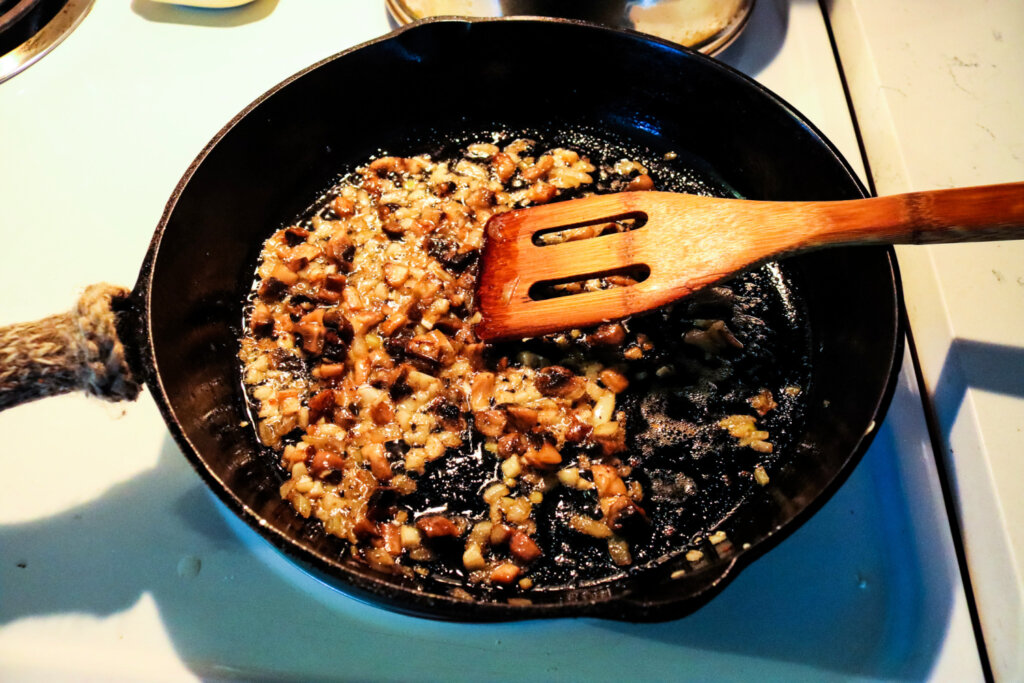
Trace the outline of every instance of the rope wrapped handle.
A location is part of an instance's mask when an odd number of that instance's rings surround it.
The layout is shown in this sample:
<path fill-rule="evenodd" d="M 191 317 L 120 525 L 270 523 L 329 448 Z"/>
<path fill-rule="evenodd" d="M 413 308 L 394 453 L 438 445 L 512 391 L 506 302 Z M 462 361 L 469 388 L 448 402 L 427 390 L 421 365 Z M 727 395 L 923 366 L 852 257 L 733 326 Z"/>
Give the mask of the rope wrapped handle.
<path fill-rule="evenodd" d="M 72 310 L 37 321 L 0 327 L 0 410 L 41 398 L 81 390 L 109 401 L 134 400 L 139 394 L 140 384 L 129 367 L 124 346 L 118 336 L 115 304 L 126 299 L 130 292 L 122 287 L 101 283 L 88 287 Z"/>

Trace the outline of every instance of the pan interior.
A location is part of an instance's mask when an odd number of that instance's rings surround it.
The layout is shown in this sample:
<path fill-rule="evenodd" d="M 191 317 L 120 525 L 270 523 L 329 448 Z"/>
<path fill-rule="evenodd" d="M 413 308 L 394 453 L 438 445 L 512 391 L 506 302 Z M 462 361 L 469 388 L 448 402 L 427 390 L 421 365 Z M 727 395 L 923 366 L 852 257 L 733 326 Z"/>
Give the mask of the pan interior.
<path fill-rule="evenodd" d="M 631 336 L 642 334 L 653 346 L 638 360 L 623 358 L 626 346 L 588 349 L 588 360 L 628 368 L 630 386 L 617 397 L 617 408 L 626 414 L 628 455 L 624 456 L 633 480 L 644 489 L 641 515 L 619 531 L 630 546 L 631 563 L 618 567 L 611 559 L 605 541 L 569 530 L 574 514 L 599 515 L 595 493 L 562 486 L 548 491 L 535 511 L 542 556 L 529 564 L 530 593 L 563 589 L 633 574 L 692 549 L 713 557 L 729 547 L 706 539 L 748 496 L 758 494 L 757 469 L 773 472 L 792 450 L 789 440 L 799 429 L 803 410 L 802 391 L 807 385 L 810 335 L 798 296 L 779 265 L 770 264 L 681 304 L 627 321 Z M 579 130 L 502 130 L 449 135 L 440 149 L 436 139 L 410 141 L 381 153 L 386 156 L 412 156 L 423 152 L 456 165 L 468 146 L 483 141 L 500 147 L 518 139 L 534 142 L 526 155 L 536 156 L 560 147 L 583 153 L 597 169 L 595 184 L 564 190 L 561 199 L 570 199 L 586 191 L 607 192 L 621 189 L 627 180 L 612 170 L 626 159 L 642 163 L 659 188 L 704 195 L 734 196 L 722 179 L 696 169 L 695 162 L 678 153 L 656 156 L 650 151 Z M 477 522 L 490 518 L 480 494 L 491 483 L 503 480 L 499 459 L 483 449 L 479 433 L 469 429 L 461 446 L 411 475 L 417 484 L 417 492 L 398 497 L 383 493 L 378 499 L 378 510 L 398 504 L 414 518 L 419 511 L 444 511 Z M 754 413 L 749 401 L 760 394 L 774 403 L 760 416 L 758 428 L 769 431 L 773 450 L 766 453 L 743 446 L 717 423 L 721 417 Z M 550 338 L 492 345 L 485 355 L 493 364 L 503 357 L 515 367 L 521 358 L 544 358 L 546 364 L 561 364 L 570 341 Z M 437 581 L 487 594 L 489 587 L 466 581 L 461 541 L 431 543 L 439 558 L 426 564 Z M 336 187 L 291 223 L 309 226 L 314 215 L 328 212 Z M 562 468 L 574 466 L 578 456 L 595 458 L 594 449 L 564 444 Z M 705 330 L 719 319 L 724 321 L 737 347 Z M 258 424 L 259 401 L 253 399 L 250 422 Z M 308 370 L 294 364 L 288 366 L 309 381 Z M 305 433 L 298 429 L 286 438 L 290 444 Z M 307 296 L 299 295 L 299 305 L 309 305 Z M 280 454 L 267 451 L 266 458 L 273 460 Z"/>
<path fill-rule="evenodd" d="M 280 472 L 254 439 L 236 369 L 241 311 L 262 240 L 306 210 L 342 173 L 381 151 L 443 153 L 479 131 L 530 131 L 551 143 L 620 146 L 655 165 L 669 153 L 677 154 L 676 188 L 762 199 L 837 199 L 859 197 L 863 192 L 844 163 L 813 129 L 757 86 L 714 62 L 639 36 L 563 22 L 429 22 L 329 60 L 279 87 L 229 126 L 186 175 L 157 234 L 141 284 L 146 296 L 150 359 L 159 377 L 153 389 L 182 447 L 219 496 L 265 536 L 342 584 L 403 609 L 449 617 L 500 618 L 544 613 L 545 606 L 567 606 L 581 610 L 627 596 L 644 603 L 686 602 L 714 583 L 748 543 L 753 548 L 822 500 L 864 449 L 863 436 L 884 403 L 898 337 L 896 314 L 898 302 L 889 253 L 881 249 L 836 250 L 789 260 L 783 270 L 799 292 L 808 325 L 810 366 L 803 428 L 791 434 L 788 463 L 762 492 L 734 510 L 725 527 L 735 549 L 698 573 L 709 582 L 663 584 L 662 579 L 678 567 L 669 561 L 655 577 L 638 582 L 627 576 L 595 589 L 567 588 L 538 593 L 534 606 L 511 614 L 452 597 L 445 588 L 383 577 L 348 559 L 343 543 L 295 514 L 279 496 Z"/>

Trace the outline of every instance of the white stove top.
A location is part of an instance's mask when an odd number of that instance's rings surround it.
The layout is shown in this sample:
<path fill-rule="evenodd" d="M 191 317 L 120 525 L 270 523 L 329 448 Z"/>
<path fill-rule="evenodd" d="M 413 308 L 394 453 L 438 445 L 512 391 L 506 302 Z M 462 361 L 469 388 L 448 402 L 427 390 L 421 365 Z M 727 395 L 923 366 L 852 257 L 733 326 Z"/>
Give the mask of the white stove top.
<path fill-rule="evenodd" d="M 584 619 L 489 625 L 446 624 L 400 616 L 358 603 L 309 578 L 223 509 L 180 455 L 149 396 L 122 408 L 68 395 L 0 413 L 7 490 L 0 498 L 0 679 L 175 680 L 194 678 L 393 679 L 847 679 L 979 680 L 982 673 L 915 382 L 906 363 L 892 407 L 865 459 L 831 501 L 788 540 L 742 573 L 721 595 L 691 617 L 667 624 L 626 624 Z M 389 30 L 383 3 L 327 0 L 288 3 L 264 0 L 230 12 L 191 11 L 144 0 L 122 3 L 100 0 L 79 28 L 44 60 L 0 86 L 0 289 L 0 325 L 37 318 L 67 308 L 84 285 L 100 280 L 132 284 L 165 201 L 195 154 L 224 123 L 265 89 L 311 62 Z M 778 92 L 818 125 L 862 173 L 855 137 L 818 3 L 761 0 L 746 32 L 721 58 Z"/>
<path fill-rule="evenodd" d="M 948 471 L 984 638 L 996 679 L 1024 681 L 1024 484 L 1020 445 L 1024 417 L 1024 240 L 980 243 L 898 248 L 908 312 L 924 383 L 934 406 L 943 462 Z M 879 194 L 1024 180 L 1024 5 L 1018 0 L 994 0 L 981 4 L 944 0 L 922 0 L 900 3 L 883 0 L 837 0 L 831 4 L 837 42 L 849 79 L 851 93 Z"/>

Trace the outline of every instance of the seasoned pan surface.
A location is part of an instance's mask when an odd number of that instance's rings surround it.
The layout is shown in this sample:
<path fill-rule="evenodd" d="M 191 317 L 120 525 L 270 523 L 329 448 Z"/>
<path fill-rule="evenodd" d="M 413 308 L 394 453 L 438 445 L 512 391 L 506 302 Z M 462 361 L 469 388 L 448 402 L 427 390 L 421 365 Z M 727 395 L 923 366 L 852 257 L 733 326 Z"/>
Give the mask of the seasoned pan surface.
<path fill-rule="evenodd" d="M 769 547 L 827 498 L 863 452 L 889 397 L 900 340 L 898 291 L 891 253 L 877 248 L 810 255 L 783 264 L 783 271 L 801 294 L 809 369 L 803 426 L 790 435 L 784 466 L 765 489 L 722 511 L 732 547 L 695 565 L 679 557 L 651 563 L 645 571 L 588 583 L 553 573 L 550 590 L 538 591 L 530 604 L 508 604 L 503 594 L 464 596 L 439 583 L 383 576 L 348 558 L 343 543 L 294 513 L 277 495 L 281 479 L 276 462 L 258 446 L 247 418 L 236 358 L 242 307 L 262 240 L 303 212 L 343 172 L 377 153 L 441 152 L 481 131 L 531 131 L 546 141 L 576 140 L 594 151 L 617 146 L 642 155 L 652 164 L 674 152 L 679 162 L 664 175 L 680 188 L 763 199 L 835 199 L 862 196 L 863 190 L 830 145 L 786 105 L 749 80 L 708 59 L 642 36 L 563 21 L 429 21 L 322 62 L 272 90 L 229 124 L 197 159 L 168 204 L 136 289 L 144 324 L 142 363 L 151 370 L 150 385 L 182 449 L 221 498 L 264 536 L 344 589 L 404 610 L 449 618 L 486 619 L 593 613 L 624 618 L 667 618 L 685 613 L 712 595 L 738 567 Z"/>

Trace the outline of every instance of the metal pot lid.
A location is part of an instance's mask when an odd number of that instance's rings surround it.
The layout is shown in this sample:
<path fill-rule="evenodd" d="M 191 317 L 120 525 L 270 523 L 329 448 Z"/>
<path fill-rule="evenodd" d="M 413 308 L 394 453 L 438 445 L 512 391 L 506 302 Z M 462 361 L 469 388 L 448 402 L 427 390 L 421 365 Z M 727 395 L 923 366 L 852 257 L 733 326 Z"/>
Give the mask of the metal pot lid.
<path fill-rule="evenodd" d="M 23 0 L 7 2 L 0 0 L 0 84 L 36 62 L 58 45 L 66 36 L 78 26 L 92 6 L 94 0 Z"/>
<path fill-rule="evenodd" d="M 518 15 L 559 17 L 599 23 L 618 28 L 628 28 L 669 40 L 709 55 L 717 54 L 730 44 L 744 29 L 756 0 L 385 0 L 390 14 L 399 23 L 404 24 L 428 17 L 447 16 L 496 17 Z"/>

